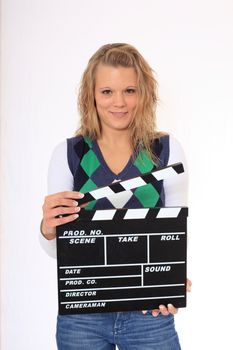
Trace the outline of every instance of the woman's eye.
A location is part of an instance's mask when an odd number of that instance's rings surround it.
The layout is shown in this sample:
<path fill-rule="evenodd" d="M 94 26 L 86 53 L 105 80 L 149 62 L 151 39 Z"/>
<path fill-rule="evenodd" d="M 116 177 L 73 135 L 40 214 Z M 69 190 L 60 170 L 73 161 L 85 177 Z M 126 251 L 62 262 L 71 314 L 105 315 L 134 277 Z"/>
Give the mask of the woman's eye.
<path fill-rule="evenodd" d="M 106 95 L 110 95 L 111 94 L 111 90 L 109 89 L 105 89 L 107 90 L 103 90 L 102 93 L 102 94 Z"/>
<path fill-rule="evenodd" d="M 126 89 L 126 93 L 129 94 L 133 94 L 137 91 L 135 90 L 137 89 L 130 88 Z"/>

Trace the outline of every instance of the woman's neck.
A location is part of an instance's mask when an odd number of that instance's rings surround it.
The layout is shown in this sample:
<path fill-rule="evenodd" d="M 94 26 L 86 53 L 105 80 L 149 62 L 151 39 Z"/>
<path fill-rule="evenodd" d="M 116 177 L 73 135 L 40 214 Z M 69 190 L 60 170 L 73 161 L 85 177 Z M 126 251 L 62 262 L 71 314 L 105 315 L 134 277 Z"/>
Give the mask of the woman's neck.
<path fill-rule="evenodd" d="M 119 131 L 115 131 L 113 130 L 112 132 L 104 133 L 102 133 L 101 137 L 97 140 L 99 144 L 106 145 L 110 148 L 114 147 L 119 148 L 125 147 L 127 148 L 131 148 L 130 135 L 128 131 L 128 130 L 125 132 Z"/>
<path fill-rule="evenodd" d="M 130 142 L 130 138 L 128 133 L 123 133 L 121 132 L 117 133 L 113 133 L 103 134 L 97 141 L 102 154 L 104 159 L 106 163 L 113 173 L 118 174 L 123 171 L 129 161 L 129 160 L 132 155 L 133 151 Z"/>

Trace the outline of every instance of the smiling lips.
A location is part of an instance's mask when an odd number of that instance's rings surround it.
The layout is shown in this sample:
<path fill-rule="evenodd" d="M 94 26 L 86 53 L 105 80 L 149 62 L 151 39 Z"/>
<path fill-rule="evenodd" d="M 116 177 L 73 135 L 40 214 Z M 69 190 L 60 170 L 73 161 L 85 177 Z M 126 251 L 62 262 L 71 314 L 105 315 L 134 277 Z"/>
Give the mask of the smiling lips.
<path fill-rule="evenodd" d="M 113 116 L 118 117 L 122 117 L 126 116 L 128 112 L 110 112 Z"/>

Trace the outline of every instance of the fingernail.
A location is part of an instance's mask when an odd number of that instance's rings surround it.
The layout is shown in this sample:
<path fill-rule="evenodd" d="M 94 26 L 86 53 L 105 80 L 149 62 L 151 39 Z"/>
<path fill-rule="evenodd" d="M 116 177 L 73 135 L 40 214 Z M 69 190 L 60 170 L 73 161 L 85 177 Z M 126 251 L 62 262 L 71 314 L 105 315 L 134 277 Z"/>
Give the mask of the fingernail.
<path fill-rule="evenodd" d="M 157 317 L 159 313 L 159 312 L 152 311 L 152 315 L 153 317 Z"/>
<path fill-rule="evenodd" d="M 75 219 L 76 219 L 80 216 L 78 214 L 74 214 L 73 217 Z"/>
<path fill-rule="evenodd" d="M 78 206 L 78 202 L 77 201 L 73 201 L 73 205 L 76 206 Z"/>
<path fill-rule="evenodd" d="M 82 193 L 80 193 L 80 198 L 83 198 L 84 196 L 84 194 Z"/>

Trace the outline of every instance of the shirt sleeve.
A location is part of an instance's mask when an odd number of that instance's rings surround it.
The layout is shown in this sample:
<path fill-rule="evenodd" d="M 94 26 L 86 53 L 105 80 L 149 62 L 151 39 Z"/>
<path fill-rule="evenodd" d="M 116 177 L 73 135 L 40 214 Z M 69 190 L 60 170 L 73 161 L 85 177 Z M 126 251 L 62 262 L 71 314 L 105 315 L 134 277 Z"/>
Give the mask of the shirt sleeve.
<path fill-rule="evenodd" d="M 165 206 L 169 207 L 170 206 L 187 206 L 188 198 L 188 176 L 187 165 L 184 152 L 179 142 L 171 135 L 169 137 L 169 146 L 170 150 L 169 153 L 168 165 L 180 162 L 184 165 L 184 173 L 179 174 L 171 177 L 165 180 L 164 181 L 165 202 Z"/>
<path fill-rule="evenodd" d="M 73 176 L 69 168 L 67 156 L 67 143 L 68 142 L 64 141 L 57 145 L 52 154 L 49 165 L 47 185 L 48 189 L 48 194 L 51 194 L 64 191 L 73 191 Z M 47 240 L 41 233 L 39 239 L 42 247 L 47 254 L 52 257 L 56 259 L 56 239 L 51 240 Z"/>
<path fill-rule="evenodd" d="M 73 191 L 73 176 L 71 172 L 68 164 L 67 153 L 67 142 L 63 141 L 62 143 L 58 144 L 54 151 L 53 151 L 49 165 L 48 174 L 48 184 L 47 182 L 48 190 L 48 194 L 51 194 L 64 191 Z"/>

